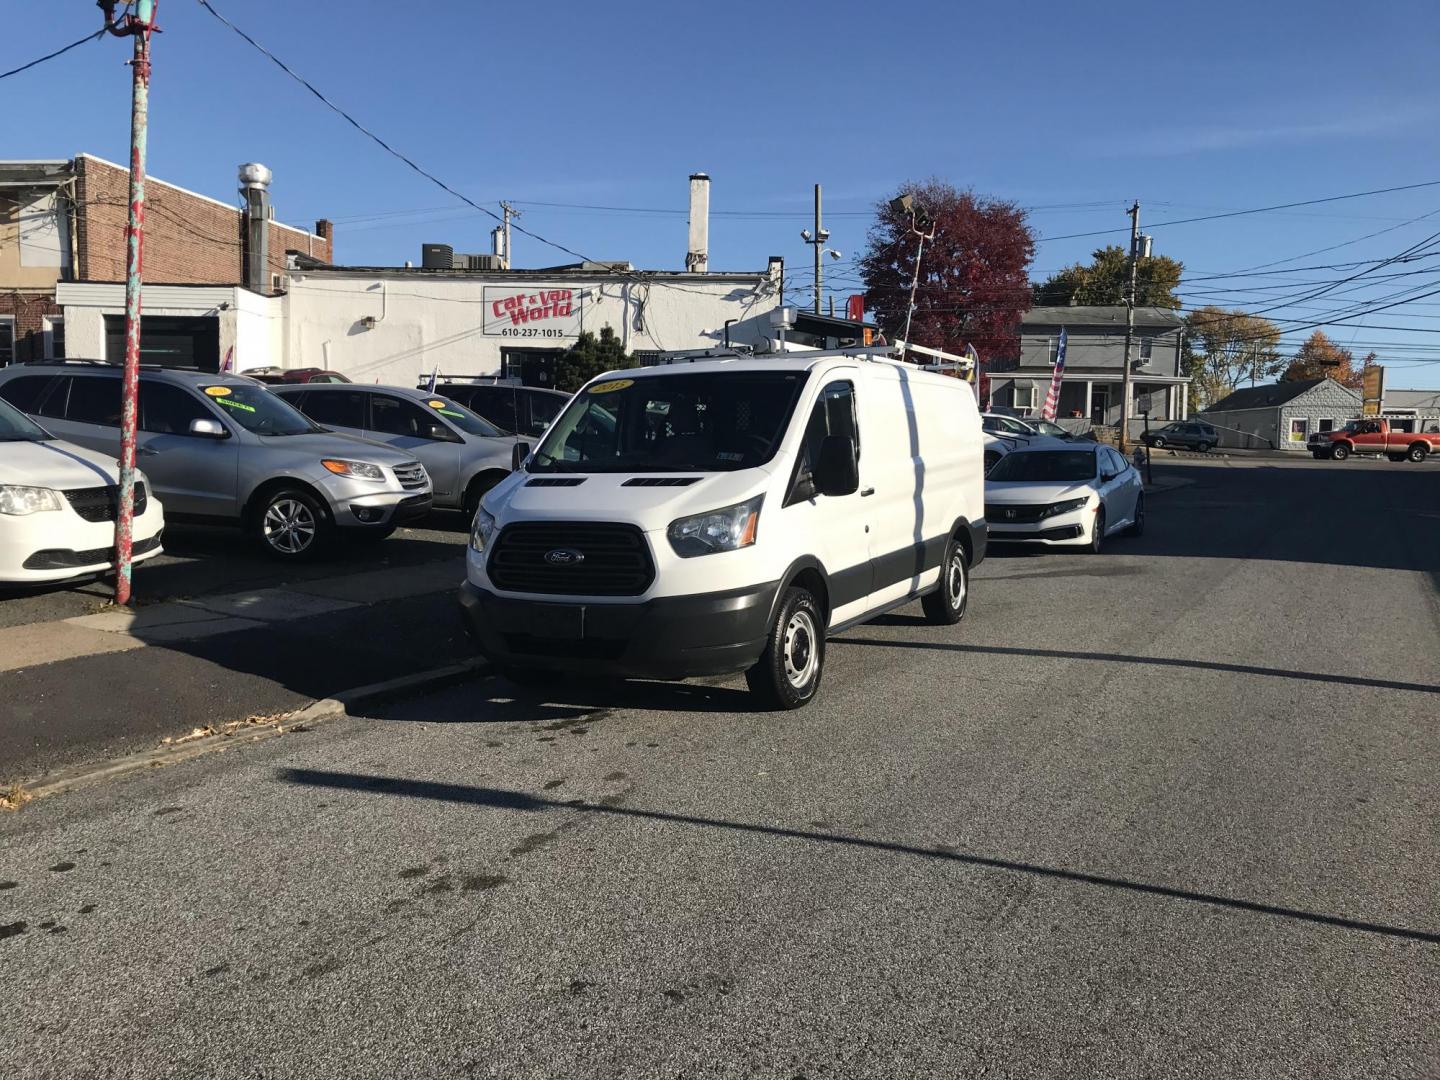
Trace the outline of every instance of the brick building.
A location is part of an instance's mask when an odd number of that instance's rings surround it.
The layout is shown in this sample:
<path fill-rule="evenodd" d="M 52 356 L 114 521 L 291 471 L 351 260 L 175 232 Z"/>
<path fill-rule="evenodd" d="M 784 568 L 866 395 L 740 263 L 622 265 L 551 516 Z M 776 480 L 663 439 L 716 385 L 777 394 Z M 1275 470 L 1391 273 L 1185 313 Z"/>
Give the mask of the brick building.
<path fill-rule="evenodd" d="M 103 358 L 115 340 L 123 309 L 128 203 L 128 169 L 84 153 L 69 161 L 0 161 L 0 366 L 15 361 L 65 355 L 68 340 L 71 354 Z M 250 266 L 251 232 L 244 209 L 152 178 L 148 179 L 144 272 L 147 291 L 167 301 L 162 308 L 146 300 L 141 349 L 216 359 L 245 336 L 234 325 L 237 313 L 266 306 L 260 299 L 281 290 L 287 251 L 298 251 L 325 262 L 333 261 L 333 229 L 328 221 L 318 221 L 313 232 L 269 220 L 264 268 Z M 70 321 L 86 320 L 83 350 L 66 318 L 65 307 L 73 307 Z M 257 351 L 249 365 L 265 362 Z"/>

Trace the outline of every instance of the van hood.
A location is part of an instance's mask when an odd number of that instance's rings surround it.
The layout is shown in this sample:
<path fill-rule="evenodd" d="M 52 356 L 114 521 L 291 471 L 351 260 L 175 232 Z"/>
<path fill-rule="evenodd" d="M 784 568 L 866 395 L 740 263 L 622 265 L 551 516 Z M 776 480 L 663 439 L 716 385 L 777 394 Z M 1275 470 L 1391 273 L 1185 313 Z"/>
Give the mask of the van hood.
<path fill-rule="evenodd" d="M 1043 505 L 1094 494 L 1094 489 L 1088 482 L 1045 482 L 1025 481 L 1001 482 L 987 480 L 985 488 L 986 502 L 1002 505 Z"/>
<path fill-rule="evenodd" d="M 485 497 L 484 506 L 503 525 L 512 520 L 598 520 L 631 523 L 646 531 L 662 530 L 677 518 L 716 510 L 744 501 L 768 489 L 772 473 L 766 468 L 758 467 L 732 472 L 704 473 L 513 473 Z M 684 487 L 652 483 L 661 480 L 685 481 Z"/>
<path fill-rule="evenodd" d="M 0 442 L 0 483 L 49 487 L 62 490 L 113 485 L 118 483 L 117 461 L 110 457 L 61 440 L 50 440 L 42 442 L 26 441 Z"/>

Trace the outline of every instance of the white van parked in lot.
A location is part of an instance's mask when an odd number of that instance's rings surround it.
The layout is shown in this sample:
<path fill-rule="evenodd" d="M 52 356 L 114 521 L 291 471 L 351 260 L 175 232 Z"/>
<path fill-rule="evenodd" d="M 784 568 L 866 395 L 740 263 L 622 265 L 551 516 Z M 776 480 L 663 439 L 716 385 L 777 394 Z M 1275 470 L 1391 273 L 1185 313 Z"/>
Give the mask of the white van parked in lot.
<path fill-rule="evenodd" d="M 523 466 L 487 494 L 474 520 L 461 603 L 477 646 L 517 681 L 542 680 L 563 669 L 663 679 L 746 671 L 750 688 L 773 705 L 793 709 L 811 701 L 821 683 L 827 635 L 920 597 L 931 622 L 953 624 L 966 613 L 970 569 L 984 557 L 986 542 L 981 428 L 974 396 L 968 384 L 869 353 L 848 352 L 721 360 L 610 373 L 577 393 Z"/>

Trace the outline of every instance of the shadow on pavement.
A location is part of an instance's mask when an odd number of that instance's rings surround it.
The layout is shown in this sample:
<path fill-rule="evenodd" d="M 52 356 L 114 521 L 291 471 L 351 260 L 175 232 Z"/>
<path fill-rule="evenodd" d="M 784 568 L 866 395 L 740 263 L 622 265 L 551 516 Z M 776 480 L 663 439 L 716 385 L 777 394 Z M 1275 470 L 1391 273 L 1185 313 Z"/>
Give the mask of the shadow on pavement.
<path fill-rule="evenodd" d="M 433 782 L 323 770 L 285 768 L 277 774 L 283 783 L 441 801 L 488 808 L 531 812 L 553 809 L 571 809 L 591 813 L 706 827 L 905 855 L 1155 896 L 1439 945 L 1440 934 L 1281 906 L 1017 861 L 968 854 L 949 846 L 923 847 L 835 834 L 755 824 L 576 800 L 557 801 L 515 790 Z"/>
<path fill-rule="evenodd" d="M 830 645 L 851 645 L 956 652 L 969 654 L 1019 656 L 1053 659 L 1063 659 L 1186 668 L 1372 688 L 1440 694 L 1440 686 L 1393 680 L 1190 659 L 1033 648 L 977 645 L 930 641 L 872 639 L 841 636 L 830 640 Z"/>

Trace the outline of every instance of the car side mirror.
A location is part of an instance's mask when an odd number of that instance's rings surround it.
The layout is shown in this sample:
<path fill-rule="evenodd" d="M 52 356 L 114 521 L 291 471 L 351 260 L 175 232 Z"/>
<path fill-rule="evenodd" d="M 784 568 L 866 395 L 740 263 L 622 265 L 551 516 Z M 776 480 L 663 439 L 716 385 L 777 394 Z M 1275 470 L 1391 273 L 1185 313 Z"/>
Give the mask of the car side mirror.
<path fill-rule="evenodd" d="M 512 471 L 518 471 L 522 468 L 530 453 L 530 446 L 526 443 L 517 441 L 512 446 Z"/>
<path fill-rule="evenodd" d="M 842 496 L 854 493 L 859 486 L 857 453 L 854 440 L 848 436 L 830 435 L 822 439 L 817 463 L 813 471 L 813 478 L 816 489 L 822 496 Z"/>
<path fill-rule="evenodd" d="M 228 433 L 222 424 L 216 420 L 205 418 L 195 418 L 190 423 L 188 429 L 189 435 L 218 439 L 228 438 Z"/>
<path fill-rule="evenodd" d="M 1100 476 L 1101 483 L 1107 483 L 1116 479 L 1119 474 L 1115 473 L 1102 472 Z"/>
<path fill-rule="evenodd" d="M 425 429 L 423 434 L 425 438 L 435 441 L 455 442 L 460 441 L 445 425 L 438 422 L 432 422 Z"/>

